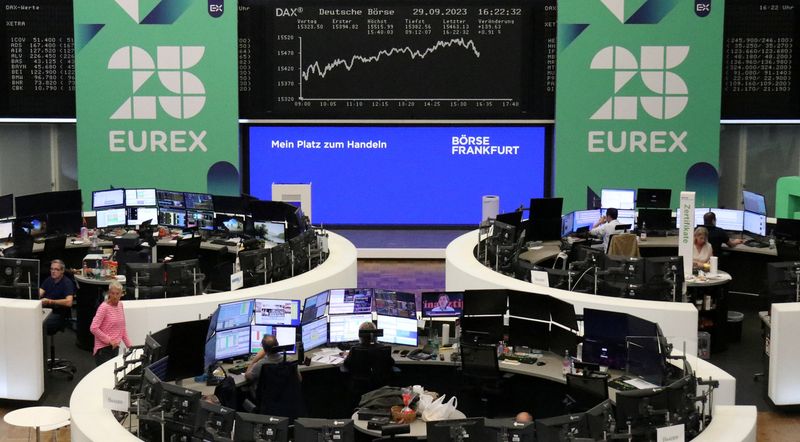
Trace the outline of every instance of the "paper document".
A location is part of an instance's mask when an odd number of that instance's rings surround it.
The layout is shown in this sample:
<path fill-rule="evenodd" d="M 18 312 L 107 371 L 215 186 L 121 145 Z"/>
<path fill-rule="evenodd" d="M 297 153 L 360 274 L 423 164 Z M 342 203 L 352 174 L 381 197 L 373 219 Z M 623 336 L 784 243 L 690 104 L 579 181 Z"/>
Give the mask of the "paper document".
<path fill-rule="evenodd" d="M 633 378 L 622 381 L 638 389 L 658 388 L 659 386 L 651 383 L 639 378 Z"/>
<path fill-rule="evenodd" d="M 316 354 L 312 359 L 313 362 L 323 363 L 326 364 L 337 365 L 341 364 L 345 360 L 341 357 L 332 355 L 328 355 Z"/>

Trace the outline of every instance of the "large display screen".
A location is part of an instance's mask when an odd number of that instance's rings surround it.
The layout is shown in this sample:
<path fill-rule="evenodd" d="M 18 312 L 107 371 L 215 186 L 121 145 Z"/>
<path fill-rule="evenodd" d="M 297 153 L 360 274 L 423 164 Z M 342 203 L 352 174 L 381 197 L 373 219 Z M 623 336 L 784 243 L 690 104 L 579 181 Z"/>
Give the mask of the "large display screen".
<path fill-rule="evenodd" d="M 249 130 L 250 154 L 250 193 L 262 199 L 271 199 L 271 183 L 312 183 L 314 199 L 314 223 L 332 224 L 477 224 L 481 218 L 481 200 L 484 195 L 499 195 L 502 213 L 512 211 L 532 198 L 544 196 L 545 132 L 543 127 L 458 127 L 447 127 L 253 126 Z"/>

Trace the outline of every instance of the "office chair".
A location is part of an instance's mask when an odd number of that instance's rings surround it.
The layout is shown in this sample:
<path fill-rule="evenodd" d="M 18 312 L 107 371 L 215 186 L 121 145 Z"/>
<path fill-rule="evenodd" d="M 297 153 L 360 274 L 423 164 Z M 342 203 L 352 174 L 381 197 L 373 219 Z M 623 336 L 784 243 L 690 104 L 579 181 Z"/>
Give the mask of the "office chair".
<path fill-rule="evenodd" d="M 33 253 L 34 241 L 33 237 L 22 229 L 15 227 L 13 236 L 14 240 L 14 245 L 4 250 L 2 255 L 5 257 L 12 258 L 33 259 L 34 257 Z"/>
<path fill-rule="evenodd" d="M 608 398 L 608 375 L 600 373 L 588 375 L 566 374 L 567 385 L 565 402 L 567 414 L 586 411 L 597 405 Z"/>
<path fill-rule="evenodd" d="M 342 371 L 348 374 L 348 390 L 350 397 L 350 403 L 355 407 L 363 394 L 387 385 L 391 384 L 394 375 L 393 362 L 390 346 L 380 344 L 367 347 L 356 346 L 351 349 L 348 358 L 348 368 L 342 367 Z"/>
<path fill-rule="evenodd" d="M 277 416 L 284 416 L 292 419 L 305 416 L 306 412 L 297 368 L 297 361 L 281 362 L 277 364 L 266 364 L 262 365 L 257 388 L 255 413 Z"/>
<path fill-rule="evenodd" d="M 291 255 L 288 243 L 284 243 L 276 246 L 271 249 L 272 261 L 272 282 L 279 281 L 291 277 Z"/>
<path fill-rule="evenodd" d="M 629 233 L 617 233 L 610 236 L 607 254 L 613 256 L 640 257 L 639 247 L 636 235 Z"/>
<path fill-rule="evenodd" d="M 176 247 L 172 260 L 174 262 L 194 259 L 198 259 L 202 240 L 201 236 L 196 236 L 189 238 L 180 238 L 177 240 Z"/>
<path fill-rule="evenodd" d="M 460 347 L 461 359 L 461 372 L 463 379 L 462 385 L 466 386 L 466 390 L 473 390 L 478 394 L 482 409 L 477 415 L 490 417 L 494 416 L 495 403 L 502 398 L 505 388 L 505 380 L 500 372 L 497 357 L 497 348 L 496 344 L 485 345 L 462 342 Z"/>
<path fill-rule="evenodd" d="M 67 313 L 66 316 L 62 315 L 62 319 L 54 330 L 47 330 L 49 342 L 50 357 L 48 359 L 46 363 L 46 368 L 49 373 L 62 373 L 66 374 L 69 381 L 72 381 L 77 370 L 74 364 L 70 361 L 56 358 L 55 353 L 55 343 L 54 338 L 56 333 L 64 331 L 71 318 L 71 314 Z M 64 312 L 69 312 L 71 310 L 65 309 Z"/>

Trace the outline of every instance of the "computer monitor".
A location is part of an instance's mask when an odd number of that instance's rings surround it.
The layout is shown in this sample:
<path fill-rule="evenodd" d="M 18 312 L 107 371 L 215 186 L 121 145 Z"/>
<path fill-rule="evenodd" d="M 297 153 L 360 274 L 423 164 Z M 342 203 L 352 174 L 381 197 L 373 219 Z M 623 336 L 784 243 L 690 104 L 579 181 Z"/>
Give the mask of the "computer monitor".
<path fill-rule="evenodd" d="M 135 206 L 126 208 L 126 225 L 133 227 L 137 227 L 146 221 L 150 221 L 151 225 L 156 225 L 159 223 L 158 210 L 156 207 L 142 207 Z"/>
<path fill-rule="evenodd" d="M 164 363 L 162 371 L 157 368 L 159 367 L 150 366 L 146 366 L 143 370 L 142 380 L 140 386 L 140 393 L 142 398 L 146 403 L 145 410 L 158 405 L 161 399 L 161 380 L 159 373 L 166 373 L 166 363 Z"/>
<path fill-rule="evenodd" d="M 47 214 L 47 234 L 63 234 L 67 235 L 79 233 L 83 224 L 83 215 L 81 211 L 73 211 L 69 212 L 52 212 Z"/>
<path fill-rule="evenodd" d="M 617 427 L 625 428 L 630 423 L 632 427 L 646 431 L 648 427 L 660 426 L 666 423 L 666 414 L 664 412 L 669 410 L 669 396 L 665 388 L 649 388 L 647 389 L 641 389 L 617 392 L 615 401 L 616 405 L 616 417 Z"/>
<path fill-rule="evenodd" d="M 777 218 L 773 232 L 774 236 L 779 239 L 794 241 L 800 241 L 800 219 L 795 219 Z"/>
<path fill-rule="evenodd" d="M 766 236 L 766 216 L 761 214 L 745 211 L 743 217 L 743 230 L 748 233 L 755 235 Z"/>
<path fill-rule="evenodd" d="M 153 207 L 157 206 L 156 189 L 150 188 L 143 188 L 139 189 L 125 189 L 125 205 L 128 207 Z"/>
<path fill-rule="evenodd" d="M 550 311 L 547 296 L 529 292 L 515 291 L 507 291 L 508 297 L 509 315 L 529 319 L 533 319 L 550 322 Z"/>
<path fill-rule="evenodd" d="M 499 214 L 494 218 L 498 221 L 517 227 L 521 226 L 523 211 L 512 211 L 514 212 L 503 213 Z"/>
<path fill-rule="evenodd" d="M 372 313 L 358 314 L 334 315 L 329 317 L 329 343 L 352 342 L 359 340 L 358 331 L 362 323 L 372 321 Z"/>
<path fill-rule="evenodd" d="M 255 325 L 300 326 L 300 300 L 274 299 L 255 299 L 254 303 L 255 315 Z"/>
<path fill-rule="evenodd" d="M 575 312 L 575 308 L 573 304 L 551 296 L 547 296 L 545 297 L 551 317 L 551 321 L 564 327 L 571 330 L 578 330 L 577 316 Z"/>
<path fill-rule="evenodd" d="M 294 436 L 294 442 L 316 442 L 328 440 L 331 441 L 343 441 L 341 442 L 353 441 L 354 437 L 354 428 L 353 421 L 349 419 L 336 419 L 330 420 L 324 419 L 298 418 L 293 422 L 295 423 Z"/>
<path fill-rule="evenodd" d="M 766 203 L 764 195 L 744 190 L 742 192 L 744 210 L 766 216 L 767 214 Z"/>
<path fill-rule="evenodd" d="M 214 207 L 212 197 L 210 194 L 198 193 L 185 192 L 184 195 L 186 209 L 191 210 L 214 212 Z"/>
<path fill-rule="evenodd" d="M 214 360 L 218 361 L 228 359 L 249 355 L 251 338 L 250 325 L 243 327 L 219 331 L 211 338 L 214 340 Z"/>
<path fill-rule="evenodd" d="M 379 336 L 377 339 L 378 342 L 400 345 L 417 346 L 418 342 L 417 323 L 416 319 L 377 314 L 377 328 L 383 331 L 383 336 Z"/>
<path fill-rule="evenodd" d="M 216 331 L 220 331 L 229 329 L 238 328 L 250 324 L 253 316 L 254 306 L 254 300 L 251 299 L 219 304 L 219 313 L 217 317 Z"/>
<path fill-rule="evenodd" d="M 304 351 L 308 351 L 327 344 L 328 342 L 328 322 L 327 317 L 322 317 L 322 318 L 302 325 L 301 330 L 301 340 L 303 344 Z"/>
<path fill-rule="evenodd" d="M 215 437 L 221 437 L 230 438 L 237 413 L 235 409 L 213 404 L 206 401 L 201 401 L 197 414 L 197 420 L 195 426 L 197 430 L 196 435 L 202 440 L 214 440 Z"/>
<path fill-rule="evenodd" d="M 247 213 L 246 206 L 246 202 L 244 198 L 240 196 L 212 195 L 212 203 L 213 203 L 215 212 L 220 213 L 245 215 Z"/>
<path fill-rule="evenodd" d="M 167 381 L 180 380 L 200 375 L 205 372 L 204 359 L 204 352 L 205 336 L 210 323 L 208 319 L 195 320 L 169 324 L 169 336 L 167 346 L 167 353 L 171 356 L 166 378 L 161 380 Z"/>
<path fill-rule="evenodd" d="M 126 212 L 125 208 L 114 208 L 110 209 L 97 210 L 96 212 L 97 228 L 103 228 L 125 226 L 126 224 Z"/>
<path fill-rule="evenodd" d="M 186 215 L 186 228 L 196 228 L 202 230 L 215 230 L 216 226 L 215 216 L 214 212 L 207 211 L 187 210 Z"/>
<path fill-rule="evenodd" d="M 464 292 L 463 315 L 502 315 L 506 313 L 508 292 L 504 289 L 489 289 L 485 290 L 468 290 Z"/>
<path fill-rule="evenodd" d="M 14 210 L 13 212 L 14 204 L 14 198 L 13 194 L 9 194 L 0 196 L 0 219 L 9 218 L 14 216 Z"/>
<path fill-rule="evenodd" d="M 7 239 L 12 239 L 13 231 L 13 227 L 14 221 L 4 221 L 0 223 L 0 242 L 4 241 Z"/>
<path fill-rule="evenodd" d="M 109 189 L 111 190 L 92 191 L 92 210 L 115 207 L 120 207 L 125 205 L 125 193 L 124 189 Z"/>
<path fill-rule="evenodd" d="M 530 219 L 543 218 L 560 218 L 562 214 L 563 198 L 557 197 L 555 198 L 534 198 L 530 199 L 529 208 Z"/>
<path fill-rule="evenodd" d="M 613 208 L 630 210 L 634 209 L 635 193 L 634 189 L 601 189 L 601 208 Z"/>
<path fill-rule="evenodd" d="M 197 414 L 200 404 L 201 392 L 196 390 L 189 389 L 166 382 L 162 382 L 161 387 L 161 400 L 162 410 L 167 414 L 171 416 L 171 421 L 191 427 L 196 424 Z"/>
<path fill-rule="evenodd" d="M 306 324 L 314 321 L 326 315 L 329 297 L 329 291 L 325 291 L 309 297 L 304 300 L 304 302 L 301 323 Z"/>
<path fill-rule="evenodd" d="M 40 263 L 38 259 L 25 259 L 0 257 L 0 297 L 27 299 L 38 299 L 38 294 Z"/>
<path fill-rule="evenodd" d="M 663 385 L 666 379 L 667 373 L 666 349 L 661 348 L 661 338 L 657 335 L 646 335 L 644 336 L 630 336 L 626 337 L 627 350 L 627 372 L 631 375 L 639 377 L 655 385 Z"/>
<path fill-rule="evenodd" d="M 158 224 L 170 227 L 177 227 L 184 228 L 187 226 L 186 211 L 184 210 L 176 210 L 172 209 L 158 208 Z"/>
<path fill-rule="evenodd" d="M 603 440 L 606 434 L 611 433 L 611 428 L 613 421 L 614 412 L 612 403 L 608 398 L 599 404 L 591 408 L 584 413 L 586 417 L 590 436 L 594 440 Z"/>
<path fill-rule="evenodd" d="M 240 234 L 244 232 L 245 228 L 245 217 L 243 216 L 221 214 L 217 213 L 215 216 L 215 226 L 217 230 L 228 232 L 234 234 Z"/>
<path fill-rule="evenodd" d="M 788 261 L 784 262 L 777 262 L 767 263 L 767 292 L 772 302 L 796 302 L 798 286 L 798 274 L 800 274 L 800 261 Z"/>
<path fill-rule="evenodd" d="M 375 310 L 378 315 L 391 316 L 413 319 L 416 320 L 417 315 L 416 302 L 416 297 L 414 293 L 392 291 L 386 290 L 374 290 L 374 300 Z"/>
<path fill-rule="evenodd" d="M 639 188 L 636 193 L 636 205 L 638 208 L 661 209 L 669 209 L 671 201 L 671 189 L 663 189 Z"/>
<path fill-rule="evenodd" d="M 278 244 L 286 243 L 286 221 L 254 221 L 255 236 L 262 238 L 270 242 Z"/>
<path fill-rule="evenodd" d="M 704 225 L 705 223 L 704 219 L 704 215 L 712 209 L 706 208 L 694 208 L 694 218 L 693 227 L 700 226 Z M 681 219 L 681 210 L 679 207 L 676 212 L 676 218 L 675 227 L 680 229 Z"/>
<path fill-rule="evenodd" d="M 502 315 L 495 315 L 491 316 L 463 316 L 460 320 L 462 335 L 462 341 L 474 342 L 491 344 L 503 340 L 505 334 L 504 325 L 504 320 Z"/>
<path fill-rule="evenodd" d="M 639 229 L 658 230 L 667 230 L 671 229 L 673 225 L 671 211 L 663 209 L 639 209 L 636 224 Z"/>
<path fill-rule="evenodd" d="M 333 289 L 329 291 L 329 315 L 348 314 L 363 314 L 372 312 L 372 304 L 373 290 L 368 288 L 356 288 L 352 289 Z"/>
<path fill-rule="evenodd" d="M 15 240 L 17 240 L 16 235 L 24 233 L 32 237 L 39 237 L 45 235 L 47 228 L 46 215 L 37 216 L 18 217 L 14 220 L 15 226 L 14 230 Z"/>
<path fill-rule="evenodd" d="M 578 231 L 578 229 L 583 228 L 587 228 L 591 229 L 596 222 L 600 219 L 601 215 L 601 209 L 595 209 L 593 210 L 587 210 L 577 211 L 573 212 L 573 227 L 574 231 Z"/>
<path fill-rule="evenodd" d="M 259 414 L 236 412 L 234 442 L 260 442 L 264 441 L 279 442 L 288 442 L 289 424 L 289 418 L 272 416 Z M 311 439 L 315 442 L 317 440 Z"/>
<path fill-rule="evenodd" d="M 744 220 L 744 212 L 739 210 L 723 209 L 715 209 L 717 208 L 708 210 L 715 213 L 716 221 L 716 227 L 730 231 L 742 231 Z"/>
<path fill-rule="evenodd" d="M 635 224 L 636 211 L 628 209 L 618 209 L 618 215 L 617 219 L 620 224 L 624 224 L 633 225 Z M 605 216 L 607 209 L 601 209 L 601 216 Z"/>
<path fill-rule="evenodd" d="M 532 422 L 520 423 L 511 418 L 501 419 L 492 419 L 486 418 L 484 422 L 485 428 L 485 434 L 489 441 L 502 441 L 525 442 L 535 442 L 535 424 Z"/>
<path fill-rule="evenodd" d="M 442 291 L 438 292 L 422 292 L 421 297 L 421 307 L 422 317 L 426 318 L 443 317 L 459 317 L 462 313 L 464 298 L 464 292 L 453 292 Z"/>
<path fill-rule="evenodd" d="M 596 363 L 600 365 L 618 369 L 624 369 L 627 357 L 625 339 L 628 334 L 628 315 L 624 313 L 584 308 L 584 337 L 583 358 L 584 362 Z"/>
<path fill-rule="evenodd" d="M 156 190 L 157 204 L 160 208 L 177 210 L 178 209 L 186 209 L 184 192 L 180 192 L 165 190 Z"/>
<path fill-rule="evenodd" d="M 285 346 L 292 345 L 292 349 L 286 352 L 289 354 L 293 354 L 297 351 L 294 345 L 296 341 L 296 328 L 289 326 L 251 325 L 251 336 L 250 349 L 251 353 L 256 353 L 262 349 L 262 340 L 265 335 L 270 335 L 275 336 L 279 346 Z"/>
<path fill-rule="evenodd" d="M 432 421 L 426 422 L 427 438 L 428 442 L 450 442 L 475 441 L 484 440 L 484 418 L 468 418 L 463 419 Z"/>
<path fill-rule="evenodd" d="M 509 343 L 515 347 L 523 346 L 544 351 L 549 349 L 549 335 L 550 323 L 531 320 L 512 316 L 508 318 L 509 324 Z"/>
<path fill-rule="evenodd" d="M 535 420 L 535 425 L 538 442 L 561 442 L 578 438 L 589 438 L 589 430 L 586 415 L 582 413 L 577 414 L 571 414 Z"/>
<path fill-rule="evenodd" d="M 561 237 L 565 237 L 574 232 L 574 211 L 562 216 L 561 223 Z"/>
<path fill-rule="evenodd" d="M 526 229 L 526 241 L 545 240 L 556 240 L 560 238 L 561 234 L 561 218 L 562 214 L 563 198 L 534 198 L 530 200 L 530 215 Z"/>
<path fill-rule="evenodd" d="M 575 331 L 565 329 L 554 323 L 551 323 L 548 343 L 550 351 L 558 355 L 563 355 L 568 351 L 570 355 L 575 355 L 577 352 L 578 338 Z"/>

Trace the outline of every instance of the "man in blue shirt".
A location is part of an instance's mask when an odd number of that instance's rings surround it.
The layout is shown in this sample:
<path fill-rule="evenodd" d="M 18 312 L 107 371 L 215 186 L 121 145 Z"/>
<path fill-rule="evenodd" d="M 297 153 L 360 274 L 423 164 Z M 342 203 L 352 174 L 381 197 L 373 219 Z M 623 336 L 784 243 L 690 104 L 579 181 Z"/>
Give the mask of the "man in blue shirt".
<path fill-rule="evenodd" d="M 39 289 L 39 294 L 44 308 L 50 308 L 54 311 L 48 317 L 45 323 L 47 334 L 53 334 L 63 327 L 66 320 L 70 315 L 70 310 L 72 306 L 75 287 L 72 281 L 68 278 L 64 277 L 65 265 L 63 261 L 57 259 L 50 262 L 50 276 L 41 285 Z"/>

